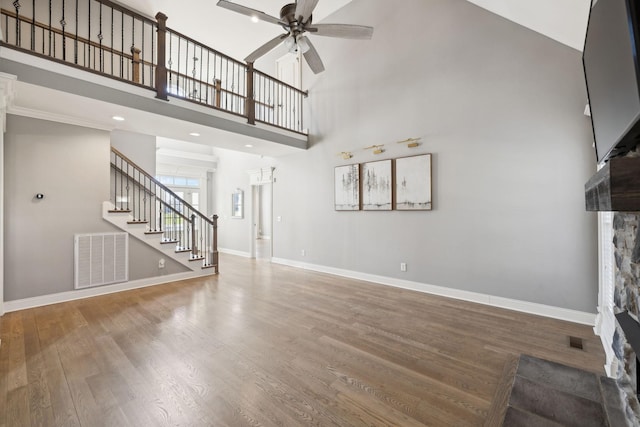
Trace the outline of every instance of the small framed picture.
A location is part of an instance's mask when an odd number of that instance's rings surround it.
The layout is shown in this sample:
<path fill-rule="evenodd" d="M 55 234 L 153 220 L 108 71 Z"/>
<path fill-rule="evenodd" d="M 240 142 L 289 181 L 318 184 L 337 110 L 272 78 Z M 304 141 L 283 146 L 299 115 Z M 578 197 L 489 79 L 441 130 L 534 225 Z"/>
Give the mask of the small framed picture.
<path fill-rule="evenodd" d="M 335 168 L 334 185 L 334 202 L 336 211 L 356 211 L 360 210 L 360 164 L 353 164 L 351 165 L 339 166 Z"/>
<path fill-rule="evenodd" d="M 432 210 L 431 158 L 431 154 L 425 154 L 414 156 L 395 159 L 395 210 Z"/>
<path fill-rule="evenodd" d="M 390 160 L 384 160 L 365 163 L 362 166 L 362 202 L 363 210 L 392 210 L 392 161 Z"/>

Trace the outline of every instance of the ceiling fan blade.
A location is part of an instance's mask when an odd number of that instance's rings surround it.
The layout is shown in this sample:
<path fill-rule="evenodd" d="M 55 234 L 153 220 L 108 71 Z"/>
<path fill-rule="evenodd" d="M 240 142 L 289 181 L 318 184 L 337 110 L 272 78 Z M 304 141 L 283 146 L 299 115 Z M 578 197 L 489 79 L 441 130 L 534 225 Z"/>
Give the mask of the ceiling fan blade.
<path fill-rule="evenodd" d="M 325 70 L 324 65 L 319 55 L 311 41 L 307 37 L 306 41 L 309 47 L 308 51 L 303 54 L 306 61 L 310 68 L 314 74 L 319 74 Z"/>
<path fill-rule="evenodd" d="M 257 10 L 233 3 L 229 1 L 223 0 L 219 0 L 216 6 L 219 6 L 238 13 L 252 17 L 256 17 L 261 20 L 267 22 L 280 25 L 281 24 L 281 20 L 265 13 Z"/>
<path fill-rule="evenodd" d="M 285 39 L 290 35 L 288 34 L 282 34 L 269 41 L 257 49 L 246 57 L 245 60 L 248 63 L 252 63 L 259 58 L 272 50 L 276 47 Z"/>
<path fill-rule="evenodd" d="M 306 28 L 307 31 L 315 35 L 322 36 L 355 39 L 371 39 L 373 34 L 373 28 L 368 26 L 344 24 L 318 24 Z"/>
<path fill-rule="evenodd" d="M 299 23 L 306 23 L 311 15 L 317 4 L 319 0 L 298 0 L 296 5 L 295 16 Z M 301 17 L 301 19 L 297 19 Z"/>

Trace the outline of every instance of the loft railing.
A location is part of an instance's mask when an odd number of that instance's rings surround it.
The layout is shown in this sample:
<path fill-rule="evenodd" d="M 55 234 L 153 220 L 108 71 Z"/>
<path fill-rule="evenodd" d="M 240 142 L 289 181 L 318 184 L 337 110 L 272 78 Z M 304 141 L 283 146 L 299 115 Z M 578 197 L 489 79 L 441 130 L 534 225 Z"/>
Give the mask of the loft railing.
<path fill-rule="evenodd" d="M 133 84 L 155 91 L 157 98 L 166 100 L 170 97 L 179 98 L 245 117 L 250 124 L 262 123 L 304 134 L 303 111 L 302 105 L 307 93 L 254 69 L 252 63 L 244 64 L 166 26 L 167 17 L 159 12 L 155 17 L 155 21 L 108 0 L 1 0 L 0 25 L 2 29 L 2 46 L 10 47 Z"/>
<path fill-rule="evenodd" d="M 217 214 L 210 219 L 196 209 L 138 166 L 115 148 L 111 148 L 111 201 L 114 206 L 114 212 L 129 212 L 132 217 L 131 224 L 145 224 L 147 228 L 146 234 L 162 234 L 162 244 L 174 245 L 176 252 L 189 252 L 191 261 L 203 260 L 203 268 L 214 268 L 218 274 L 217 223 Z"/>

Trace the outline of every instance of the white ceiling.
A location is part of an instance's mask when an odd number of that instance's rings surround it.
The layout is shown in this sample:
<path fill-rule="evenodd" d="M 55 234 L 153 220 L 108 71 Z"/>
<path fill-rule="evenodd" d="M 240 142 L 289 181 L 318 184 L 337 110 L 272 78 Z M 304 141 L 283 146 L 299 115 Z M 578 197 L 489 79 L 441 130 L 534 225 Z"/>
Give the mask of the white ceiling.
<path fill-rule="evenodd" d="M 467 0 L 492 12 L 549 37 L 573 48 L 582 51 L 584 42 L 591 0 Z"/>
<path fill-rule="evenodd" d="M 217 0 L 183 0 L 179 2 L 175 0 L 119 0 L 118 2 L 138 11 L 147 16 L 154 16 L 158 12 L 162 12 L 168 16 L 167 26 L 236 59 L 241 60 L 265 42 L 284 32 L 280 26 L 264 22 L 252 23 L 250 18 L 217 6 Z M 279 12 L 282 6 L 294 0 L 231 0 L 235 3 L 261 11 L 279 18 Z M 347 4 L 351 0 L 321 0 L 315 10 L 313 16 L 315 22 L 319 22 L 327 16 Z"/>
<path fill-rule="evenodd" d="M 122 3 L 148 16 L 154 16 L 159 10 L 169 17 L 168 26 L 231 56 L 240 60 L 263 43 L 281 33 L 282 29 L 276 25 L 263 22 L 253 23 L 247 17 L 216 6 L 217 0 L 184 0 L 179 2 L 175 0 L 118 0 Z M 591 0 L 467 0 L 472 3 L 578 50 L 582 50 Z M 231 0 L 236 3 L 259 10 L 278 18 L 280 8 L 290 0 Z M 314 21 L 318 22 L 350 2 L 350 0 L 321 0 L 318 5 L 314 14 Z M 251 31 L 239 31 L 239 27 L 245 30 L 250 27 Z M 359 24 L 367 23 L 353 22 Z"/>

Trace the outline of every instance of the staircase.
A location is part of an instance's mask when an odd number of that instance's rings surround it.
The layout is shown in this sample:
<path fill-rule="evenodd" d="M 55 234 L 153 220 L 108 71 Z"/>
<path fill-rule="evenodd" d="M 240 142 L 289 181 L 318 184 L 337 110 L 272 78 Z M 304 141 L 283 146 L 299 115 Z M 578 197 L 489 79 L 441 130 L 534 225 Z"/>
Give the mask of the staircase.
<path fill-rule="evenodd" d="M 103 203 L 103 218 L 122 230 L 157 249 L 193 271 L 200 269 L 213 269 L 214 274 L 218 274 L 217 225 L 217 214 L 209 219 L 113 147 L 111 153 L 111 192 L 110 201 Z"/>

